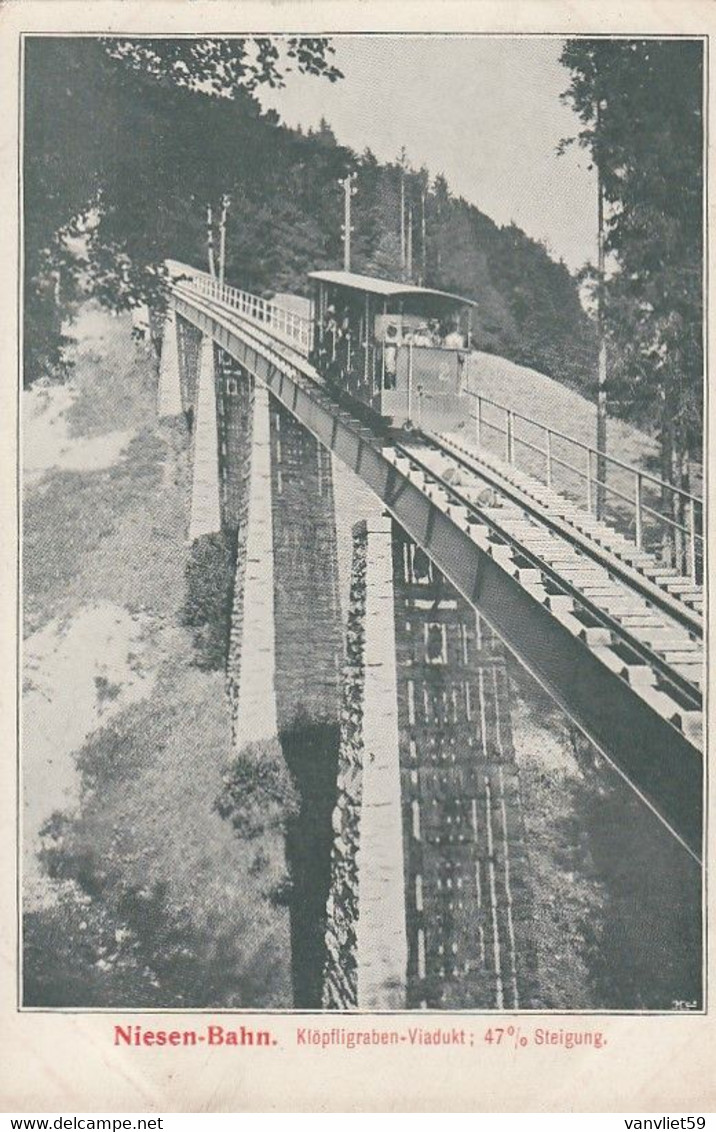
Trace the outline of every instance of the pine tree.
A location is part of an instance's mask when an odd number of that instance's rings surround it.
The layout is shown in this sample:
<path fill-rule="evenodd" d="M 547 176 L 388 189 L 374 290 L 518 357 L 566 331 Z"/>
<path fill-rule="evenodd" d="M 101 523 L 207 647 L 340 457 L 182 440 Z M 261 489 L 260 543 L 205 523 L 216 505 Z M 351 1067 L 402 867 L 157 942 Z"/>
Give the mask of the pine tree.
<path fill-rule="evenodd" d="M 686 457 L 700 454 L 703 425 L 703 299 L 702 294 L 703 226 L 702 100 L 703 46 L 698 40 L 568 40 L 561 59 L 572 74 L 567 96 L 583 123 L 578 142 L 589 150 L 600 174 L 607 206 L 607 249 L 617 270 L 605 285 L 606 318 L 615 366 L 609 389 L 612 402 L 620 411 L 656 428 L 661 441 L 662 475 L 668 480 L 684 483 Z"/>
<path fill-rule="evenodd" d="M 516 227 L 500 229 L 473 205 L 452 195 L 443 175 L 431 185 L 427 171 L 379 163 L 369 150 L 360 157 L 338 143 L 327 121 L 303 134 L 277 123 L 275 114 L 264 114 L 252 91 L 239 84 L 228 99 L 174 79 L 177 61 L 168 50 L 157 64 L 153 54 L 116 58 L 97 40 L 33 40 L 27 56 L 26 203 L 26 379 L 50 371 L 61 374 L 62 344 L 59 334 L 63 308 L 87 280 L 92 294 L 112 309 L 124 309 L 145 300 L 159 308 L 166 289 L 161 268 L 166 257 L 202 266 L 206 261 L 206 210 L 209 203 L 217 216 L 224 193 L 232 199 L 226 251 L 226 282 L 269 296 L 281 289 L 307 294 L 309 270 L 341 265 L 342 194 L 339 182 L 351 169 L 358 171 L 354 204 L 353 266 L 356 271 L 397 280 L 401 279 L 400 218 L 401 179 L 414 216 L 414 271 L 427 285 L 453 290 L 477 301 L 473 340 L 477 346 L 531 364 L 577 386 L 587 380 L 591 329 L 579 303 L 576 281 L 539 246 Z M 79 257 L 71 248 L 67 235 L 83 232 Z M 422 246 L 422 207 L 425 211 L 425 256 Z"/>

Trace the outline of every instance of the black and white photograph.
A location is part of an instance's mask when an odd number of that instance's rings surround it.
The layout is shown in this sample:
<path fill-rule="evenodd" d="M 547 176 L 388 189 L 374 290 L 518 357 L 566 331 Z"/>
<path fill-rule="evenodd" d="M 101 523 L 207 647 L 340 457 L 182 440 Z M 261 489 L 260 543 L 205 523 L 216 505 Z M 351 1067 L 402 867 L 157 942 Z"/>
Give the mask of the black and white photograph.
<path fill-rule="evenodd" d="M 350 1014 L 402 1014 L 433 1032 L 449 1014 L 482 1015 L 515 1050 L 532 1045 L 558 1012 L 562 1044 L 596 1043 L 581 1014 L 698 1014 L 706 1011 L 704 874 L 705 362 L 706 35 L 260 32 L 248 34 L 25 33 L 20 40 L 21 341 L 18 438 L 21 512 L 18 1009 L 28 1012 L 114 1012 L 128 1035 L 133 1012 L 230 1012 L 260 1015 L 313 1011 L 312 1025 L 350 1025 Z"/>

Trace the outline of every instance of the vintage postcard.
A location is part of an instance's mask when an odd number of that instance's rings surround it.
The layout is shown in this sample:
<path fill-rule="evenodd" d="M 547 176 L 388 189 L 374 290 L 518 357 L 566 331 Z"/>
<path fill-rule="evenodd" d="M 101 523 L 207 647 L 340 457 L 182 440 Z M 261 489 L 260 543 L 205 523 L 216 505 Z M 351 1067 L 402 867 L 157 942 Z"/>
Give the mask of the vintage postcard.
<path fill-rule="evenodd" d="M 706 1113 L 715 1103 L 708 902 L 708 382 L 709 131 L 713 12 L 708 4 L 406 4 L 6 3 L 0 10 L 3 69 L 3 768 L 3 1107 L 15 1111 L 624 1111 Z"/>

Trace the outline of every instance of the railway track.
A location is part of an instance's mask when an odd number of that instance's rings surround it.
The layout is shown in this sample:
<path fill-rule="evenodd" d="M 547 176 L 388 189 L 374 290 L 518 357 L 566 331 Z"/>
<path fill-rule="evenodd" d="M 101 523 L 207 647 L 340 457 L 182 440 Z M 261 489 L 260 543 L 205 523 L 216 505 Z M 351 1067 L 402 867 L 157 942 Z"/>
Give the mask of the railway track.
<path fill-rule="evenodd" d="M 699 637 L 703 637 L 703 588 L 673 568 L 664 566 L 653 554 L 640 550 L 606 521 L 596 519 L 592 513 L 582 508 L 533 477 L 508 464 L 486 451 L 465 445 L 461 438 L 451 434 L 432 435 L 425 436 L 453 455 L 462 464 L 499 488 L 502 495 L 519 505 L 524 505 L 553 531 L 567 538 L 588 557 L 608 565 L 611 571 L 685 626 L 690 632 Z"/>
<path fill-rule="evenodd" d="M 617 558 L 613 551 L 569 529 L 532 501 L 526 492 L 516 491 L 503 474 L 444 439 L 422 434 L 418 443 L 395 445 L 396 461 L 410 464 L 411 474 L 421 476 L 426 493 L 443 504 L 456 521 L 470 524 L 472 536 L 537 599 L 657 710 L 696 741 L 700 738 L 702 699 L 702 626 L 700 616 L 627 562 Z"/>
<path fill-rule="evenodd" d="M 686 744 L 699 759 L 702 748 L 703 666 L 703 595 L 700 588 L 637 548 L 612 529 L 532 478 L 483 451 L 476 451 L 453 434 L 392 432 L 364 416 L 361 408 L 338 400 L 305 356 L 305 352 L 220 301 L 206 296 L 182 282 L 174 290 L 229 333 L 238 331 L 245 344 L 273 368 L 272 390 L 281 400 L 285 382 L 301 389 L 334 421 L 334 436 L 338 426 L 350 432 L 360 451 L 369 448 L 395 469 L 398 494 L 408 482 L 519 586 L 525 595 L 544 609 L 584 648 Z M 384 496 L 391 511 L 391 498 Z"/>

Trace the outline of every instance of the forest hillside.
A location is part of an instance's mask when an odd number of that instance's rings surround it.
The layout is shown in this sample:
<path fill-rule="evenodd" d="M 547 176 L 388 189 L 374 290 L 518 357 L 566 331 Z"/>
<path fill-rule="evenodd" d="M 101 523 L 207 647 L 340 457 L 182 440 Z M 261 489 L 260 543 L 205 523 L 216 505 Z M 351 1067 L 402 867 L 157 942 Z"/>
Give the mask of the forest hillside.
<path fill-rule="evenodd" d="M 26 99 L 24 182 L 25 209 L 26 385 L 45 373 L 62 375 L 66 354 L 60 334 L 64 313 L 82 292 L 111 308 L 124 309 L 161 296 L 161 264 L 168 257 L 207 267 L 207 207 L 216 222 L 224 195 L 228 196 L 226 281 L 267 296 L 279 291 L 305 294 L 308 270 L 342 266 L 343 193 L 339 180 L 355 170 L 353 270 L 394 278 L 400 275 L 400 191 L 411 216 L 412 280 L 461 293 L 478 301 L 475 347 L 532 367 L 589 393 L 595 370 L 594 328 L 580 305 L 577 283 L 566 267 L 514 224 L 502 228 L 467 200 L 454 196 L 439 170 L 413 170 L 404 156 L 383 165 L 368 151 L 358 154 L 339 144 L 327 122 L 308 134 L 282 125 L 274 112 L 263 113 L 254 82 L 238 81 L 228 97 L 176 81 L 151 60 L 100 40 L 55 38 L 27 40 L 25 69 Z M 327 74 L 321 41 L 311 41 L 307 83 Z"/>

